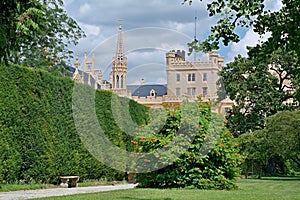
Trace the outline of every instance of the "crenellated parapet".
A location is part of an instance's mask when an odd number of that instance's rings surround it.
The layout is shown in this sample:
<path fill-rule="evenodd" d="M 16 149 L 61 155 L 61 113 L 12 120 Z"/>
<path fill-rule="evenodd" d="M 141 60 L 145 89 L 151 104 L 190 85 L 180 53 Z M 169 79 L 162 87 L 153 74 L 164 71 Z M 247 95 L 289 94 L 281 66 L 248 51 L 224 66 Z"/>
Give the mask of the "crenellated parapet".
<path fill-rule="evenodd" d="M 173 50 L 166 53 L 166 65 L 167 69 L 171 69 L 174 68 L 174 70 L 184 70 L 189 68 L 200 69 L 198 68 L 206 69 L 210 69 L 217 68 L 220 70 L 224 63 L 224 57 L 220 56 L 217 51 L 213 51 L 209 53 L 209 61 L 186 61 L 185 58 L 185 52 L 183 49 L 182 51 L 178 50 L 177 51 Z"/>

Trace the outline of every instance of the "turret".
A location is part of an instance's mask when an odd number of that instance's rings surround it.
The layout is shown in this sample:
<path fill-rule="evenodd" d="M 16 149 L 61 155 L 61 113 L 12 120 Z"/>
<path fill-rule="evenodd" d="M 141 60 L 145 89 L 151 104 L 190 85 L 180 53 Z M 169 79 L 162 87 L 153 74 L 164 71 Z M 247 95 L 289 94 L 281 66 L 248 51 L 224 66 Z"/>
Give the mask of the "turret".
<path fill-rule="evenodd" d="M 217 50 L 214 50 L 210 52 L 209 55 L 209 61 L 213 63 L 213 64 L 217 64 L 219 68 L 223 66 L 224 62 L 224 57 L 223 57 L 219 55 Z"/>
<path fill-rule="evenodd" d="M 171 64 L 173 62 L 185 61 L 185 52 L 183 49 L 182 51 L 178 50 L 175 52 L 175 50 L 173 50 L 171 51 L 166 53 L 166 60 L 167 66 Z"/>
<path fill-rule="evenodd" d="M 185 52 L 183 49 L 182 51 L 178 50 L 177 51 L 175 56 L 180 59 L 180 60 L 185 61 Z"/>
<path fill-rule="evenodd" d="M 166 55 L 166 63 L 168 67 L 172 61 L 173 62 L 175 58 L 175 52 L 173 51 L 169 51 L 171 52 L 167 52 Z"/>

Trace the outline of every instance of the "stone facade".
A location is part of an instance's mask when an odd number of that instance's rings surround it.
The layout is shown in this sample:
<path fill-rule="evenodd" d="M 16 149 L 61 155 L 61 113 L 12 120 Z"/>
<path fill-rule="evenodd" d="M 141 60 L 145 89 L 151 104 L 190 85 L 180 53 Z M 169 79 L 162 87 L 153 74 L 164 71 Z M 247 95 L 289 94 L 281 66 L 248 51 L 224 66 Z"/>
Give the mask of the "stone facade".
<path fill-rule="evenodd" d="M 136 89 L 132 94 L 132 99 L 143 105 L 157 108 L 165 106 L 174 107 L 179 106 L 184 99 L 194 100 L 198 100 L 199 96 L 203 101 L 216 100 L 217 98 L 217 87 L 218 73 L 223 65 L 224 58 L 219 55 L 217 51 L 213 51 L 209 53 L 209 61 L 199 61 L 191 62 L 185 60 L 185 52 L 181 50 L 173 50 L 166 53 L 166 66 L 167 78 L 166 93 L 157 93 L 161 95 L 154 95 L 158 89 L 157 86 L 153 85 L 140 86 L 139 88 L 143 88 L 143 94 L 149 94 L 147 95 L 139 95 Z M 214 108 L 215 112 L 225 114 L 229 110 L 230 110 L 234 102 L 228 99 L 221 102 L 218 107 Z"/>
<path fill-rule="evenodd" d="M 193 98 L 202 97 L 202 99 L 217 99 L 217 88 L 216 83 L 218 79 L 218 74 L 223 64 L 224 58 L 218 55 L 218 52 L 216 51 L 209 53 L 209 61 L 200 61 L 190 62 L 185 60 L 185 51 L 174 51 L 174 50 L 166 53 L 166 64 L 167 78 L 168 96 L 185 97 Z"/>

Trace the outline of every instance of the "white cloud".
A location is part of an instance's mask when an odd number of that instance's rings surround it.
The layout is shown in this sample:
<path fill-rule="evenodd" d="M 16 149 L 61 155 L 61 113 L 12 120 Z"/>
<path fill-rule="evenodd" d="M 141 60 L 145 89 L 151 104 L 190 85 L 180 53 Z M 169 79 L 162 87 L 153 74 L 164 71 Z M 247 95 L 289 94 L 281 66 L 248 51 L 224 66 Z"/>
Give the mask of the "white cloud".
<path fill-rule="evenodd" d="M 201 40 L 205 39 L 210 30 L 210 26 L 216 22 L 217 17 L 212 18 L 208 17 L 208 13 L 206 7 L 206 3 L 211 0 L 198 1 L 194 1 L 191 7 L 187 4 L 181 6 L 182 0 L 154 0 L 150 1 L 130 0 L 112 0 L 100 1 L 88 0 L 82 1 L 64 0 L 66 9 L 69 15 L 77 21 L 85 32 L 88 37 L 80 40 L 78 45 L 73 49 L 82 59 L 84 51 L 88 54 L 94 51 L 96 60 L 96 68 L 100 68 L 107 77 L 111 69 L 111 62 L 115 52 L 118 28 L 118 19 L 123 17 L 123 31 L 124 47 L 128 61 L 128 70 L 132 67 L 153 63 L 165 65 L 165 52 L 171 50 L 183 49 L 187 52 L 188 48 L 187 44 L 193 40 L 194 34 L 194 18 L 197 13 L 197 38 Z M 225 60 L 232 61 L 234 57 L 238 54 L 246 55 L 246 46 L 257 44 L 259 37 L 250 29 L 238 44 L 233 44 L 228 48 L 219 50 L 223 53 Z M 265 0 L 266 7 L 272 10 L 281 8 L 281 0 Z M 156 83 L 158 79 L 163 80 L 164 77 L 156 74 L 154 79 L 150 76 L 150 72 L 146 72 L 140 75 L 148 81 Z M 207 54 L 197 54 L 197 60 L 207 60 Z M 188 60 L 193 60 L 194 56 L 192 55 Z M 138 76 L 132 79 L 139 80 Z"/>
<path fill-rule="evenodd" d="M 245 57 L 247 56 L 247 46 L 254 46 L 259 43 L 262 42 L 266 41 L 270 36 L 270 33 L 265 34 L 261 39 L 260 35 L 254 32 L 253 29 L 249 29 L 251 30 L 248 30 L 243 38 L 237 43 L 233 43 L 227 55 L 227 60 L 230 62 L 234 60 L 234 56 L 235 57 L 240 54 L 241 55 Z"/>
<path fill-rule="evenodd" d="M 155 84 L 159 82 L 161 83 L 159 84 L 164 84 L 167 82 L 163 80 L 167 79 L 166 78 L 166 67 L 164 64 L 156 63 L 146 63 L 148 64 L 143 64 L 132 67 L 128 70 L 127 75 L 127 84 L 131 85 L 139 83 L 141 79 L 144 79 L 145 80 L 145 84 Z"/>
<path fill-rule="evenodd" d="M 87 24 L 78 22 L 80 23 L 78 23 L 79 25 L 83 30 L 87 36 L 87 37 L 94 36 L 98 36 L 100 32 L 100 27 L 98 26 Z"/>
<path fill-rule="evenodd" d="M 91 6 L 87 3 L 85 3 L 81 5 L 79 9 L 79 13 L 77 14 L 81 15 L 85 15 L 85 14 L 90 12 L 91 10 Z"/>
<path fill-rule="evenodd" d="M 193 32 L 195 25 L 193 22 L 187 23 L 182 23 L 175 21 L 170 21 L 165 25 L 169 28 L 174 29 L 179 32 L 183 33 L 185 32 L 189 32 L 193 33 Z"/>
<path fill-rule="evenodd" d="M 266 0 L 264 1 L 265 9 L 268 9 L 272 11 L 277 11 L 281 9 L 283 4 L 282 5 L 282 0 Z"/>
<path fill-rule="evenodd" d="M 75 0 L 64 0 L 64 5 L 67 6 L 73 3 Z"/>

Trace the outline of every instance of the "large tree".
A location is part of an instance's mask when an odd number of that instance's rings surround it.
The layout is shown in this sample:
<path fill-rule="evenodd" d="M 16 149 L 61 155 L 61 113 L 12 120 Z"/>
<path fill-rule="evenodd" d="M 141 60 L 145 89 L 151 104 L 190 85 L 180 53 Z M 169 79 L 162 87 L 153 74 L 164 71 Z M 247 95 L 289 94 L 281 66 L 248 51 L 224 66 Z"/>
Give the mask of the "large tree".
<path fill-rule="evenodd" d="M 289 159 L 295 162 L 300 168 L 300 111 L 292 111 L 294 112 L 286 111 L 280 112 L 274 115 L 267 118 L 267 121 L 265 130 L 269 145 L 272 150 L 273 154 L 276 154 L 282 157 L 286 160 Z"/>
<path fill-rule="evenodd" d="M 70 44 L 76 45 L 79 39 L 85 36 L 83 32 L 75 21 L 67 15 L 66 11 L 63 8 L 63 0 L 34 0 L 30 1 L 24 0 L 12 0 L 10 1 L 1 1 L 0 6 L 1 10 L 0 15 L 0 61 L 4 61 L 7 65 L 9 62 L 21 64 L 31 67 L 44 67 L 49 71 L 53 71 L 62 67 L 72 54 L 72 52 L 69 48 Z"/>
<path fill-rule="evenodd" d="M 228 123 L 231 130 L 237 134 L 264 128 L 265 124 L 265 117 L 273 115 L 278 111 L 283 110 L 293 110 L 299 108 L 299 103 L 297 102 L 295 90 L 299 90 L 300 86 L 297 82 L 300 77 L 300 65 L 298 65 L 297 55 L 293 52 L 285 53 L 280 49 L 270 55 L 268 59 L 261 59 L 261 57 L 249 58 L 244 58 L 239 56 L 232 62 L 223 67 L 221 74 L 223 82 L 226 92 L 236 103 L 229 116 L 229 121 Z"/>
<path fill-rule="evenodd" d="M 265 123 L 264 121 L 265 117 L 276 113 L 276 111 L 294 108 L 299 105 L 300 93 L 300 78 L 299 74 L 300 66 L 300 48 L 299 44 L 300 36 L 300 2 L 297 0 L 282 0 L 282 7 L 277 11 L 271 11 L 264 8 L 264 0 L 251 0 L 247 1 L 233 0 L 214 0 L 206 5 L 210 16 L 218 16 L 219 20 L 211 29 L 210 34 L 205 41 L 200 42 L 196 40 L 190 43 L 190 51 L 208 51 L 219 48 L 220 42 L 226 46 L 232 42 L 239 42 L 240 39 L 237 32 L 238 28 L 251 28 L 258 34 L 263 35 L 268 32 L 271 36 L 267 39 L 268 40 L 248 49 L 248 58 L 236 57 L 234 61 L 223 68 L 221 74 L 226 93 L 238 103 L 233 109 L 229 121 L 230 128 L 237 133 L 256 130 L 264 127 Z M 184 0 L 184 2 L 192 3 L 192 0 Z M 287 106 L 285 102 L 295 102 Z"/>
<path fill-rule="evenodd" d="M 190 44 L 191 50 L 200 51 L 210 51 L 214 49 L 218 49 L 221 41 L 226 46 L 231 42 L 239 42 L 240 39 L 237 32 L 238 28 L 253 28 L 254 31 L 262 35 L 267 32 L 271 32 L 271 36 L 266 42 L 261 45 L 259 45 L 255 48 L 262 48 L 268 52 L 272 52 L 276 49 L 284 44 L 288 50 L 295 50 L 299 57 L 300 51 L 299 42 L 300 36 L 300 11 L 299 13 L 300 3 L 298 0 L 282 0 L 282 6 L 280 10 L 276 11 L 272 11 L 265 9 L 264 0 L 250 0 L 246 1 L 234 0 L 214 0 L 206 5 L 209 12 L 209 17 L 218 16 L 219 18 L 217 24 L 211 27 L 210 34 L 205 41 L 200 42 L 196 40 Z M 184 3 L 188 2 L 191 4 L 193 0 L 184 0 Z"/>
<path fill-rule="evenodd" d="M 250 171 L 250 170 L 260 174 L 263 173 L 283 173 L 288 174 L 289 170 L 293 170 L 291 166 L 299 170 L 300 167 L 300 134 L 299 130 L 300 126 L 300 111 L 281 111 L 272 116 L 268 117 L 266 121 L 266 125 L 264 129 L 255 131 L 251 133 L 249 132 L 242 135 L 238 138 L 239 145 L 242 151 L 245 161 L 243 168 L 244 172 Z M 278 167 L 276 170 L 276 163 Z"/>

